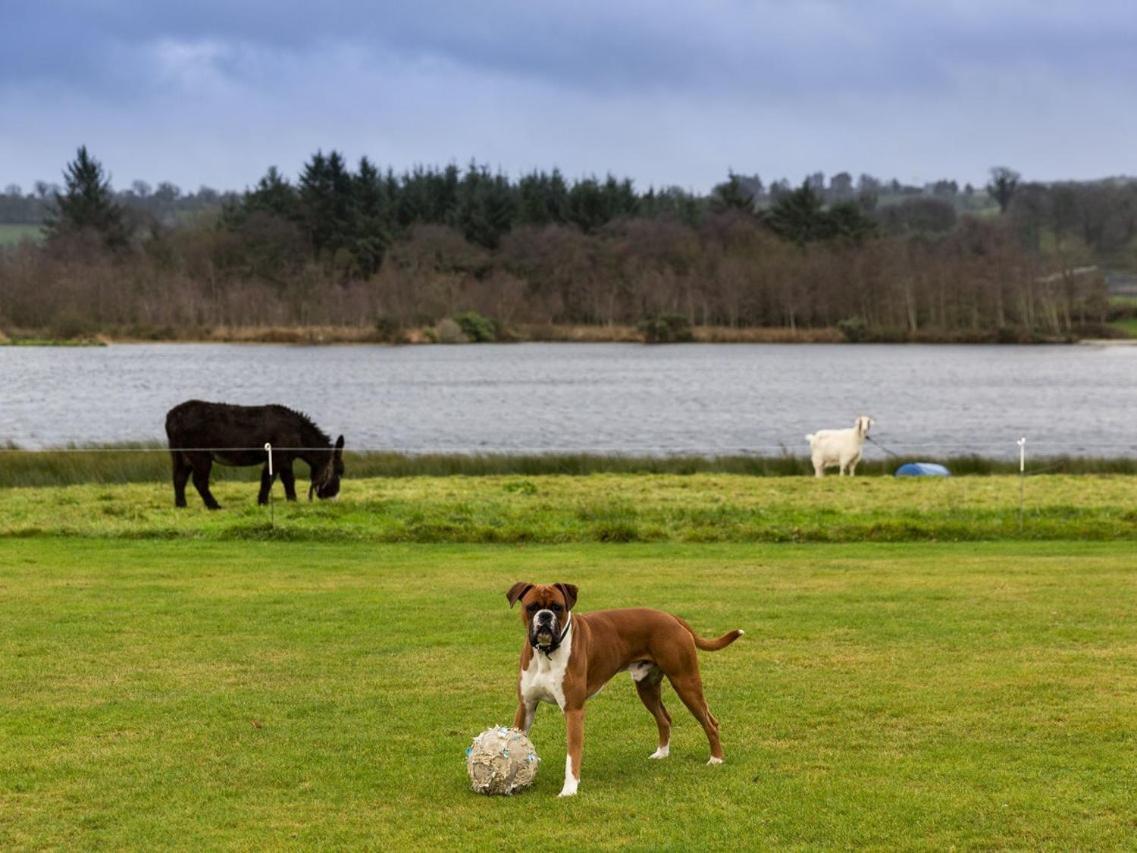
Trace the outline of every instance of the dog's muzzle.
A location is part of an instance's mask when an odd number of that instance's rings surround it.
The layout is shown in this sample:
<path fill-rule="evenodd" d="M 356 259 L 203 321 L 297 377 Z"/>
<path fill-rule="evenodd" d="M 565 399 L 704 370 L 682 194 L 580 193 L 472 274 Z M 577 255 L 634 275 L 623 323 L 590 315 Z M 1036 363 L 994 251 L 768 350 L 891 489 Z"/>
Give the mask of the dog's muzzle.
<path fill-rule="evenodd" d="M 540 610 L 531 620 L 529 637 L 530 643 L 533 647 L 548 654 L 555 650 L 563 637 L 556 615 L 550 610 Z"/>

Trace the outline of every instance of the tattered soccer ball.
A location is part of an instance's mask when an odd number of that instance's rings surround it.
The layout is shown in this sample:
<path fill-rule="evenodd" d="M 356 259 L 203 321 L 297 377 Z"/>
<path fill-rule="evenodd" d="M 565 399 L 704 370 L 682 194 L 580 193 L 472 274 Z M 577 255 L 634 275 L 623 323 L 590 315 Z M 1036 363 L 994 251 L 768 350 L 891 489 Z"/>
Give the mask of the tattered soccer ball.
<path fill-rule="evenodd" d="M 477 736 L 466 751 L 468 773 L 474 791 L 489 795 L 510 795 L 531 785 L 537 774 L 539 759 L 532 744 L 526 735 L 518 729 L 499 726 L 488 729 Z"/>

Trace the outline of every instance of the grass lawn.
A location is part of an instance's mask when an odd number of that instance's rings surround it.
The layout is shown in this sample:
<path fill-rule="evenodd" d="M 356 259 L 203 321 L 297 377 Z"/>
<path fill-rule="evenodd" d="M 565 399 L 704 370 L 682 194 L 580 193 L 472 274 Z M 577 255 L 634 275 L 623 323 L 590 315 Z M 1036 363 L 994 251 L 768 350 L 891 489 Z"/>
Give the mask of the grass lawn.
<path fill-rule="evenodd" d="M 0 224 L 0 246 L 14 245 L 24 240 L 38 242 L 43 239 L 43 230 L 41 225 L 27 224 Z"/>
<path fill-rule="evenodd" d="M 256 483 L 223 481 L 214 490 L 225 510 L 208 513 L 191 487 L 187 510 L 174 511 L 171 485 L 164 482 L 0 489 L 0 536 L 70 535 L 124 538 L 277 539 L 324 541 L 455 543 L 684 542 L 906 541 L 1008 539 L 1137 539 L 1137 478 L 1130 475 L 1045 475 L 1026 479 L 1022 526 L 1019 517 L 1020 480 L 1010 475 L 937 479 L 760 477 L 727 474 L 589 475 L 370 478 L 345 480 L 340 501 L 286 504 L 276 486 L 275 529 L 270 529 L 270 509 L 256 505 Z"/>
<path fill-rule="evenodd" d="M 1123 331 L 1127 335 L 1132 338 L 1137 338 L 1137 316 L 1115 321 L 1109 324 Z"/>
<path fill-rule="evenodd" d="M 1084 848 L 1129 847 L 1137 833 L 1137 622 L 1132 618 L 1137 582 L 1131 542 L 793 545 L 738 544 L 395 545 L 366 542 L 172 540 L 41 536 L 0 540 L 0 848 L 309 847 L 528 849 L 549 833 L 556 848 L 725 849 L 801 846 Z M 675 721 L 671 759 L 650 762 L 656 727 L 623 675 L 588 704 L 582 786 L 575 800 L 557 800 L 563 773 L 563 725 L 554 709 L 542 706 L 532 735 L 544 762 L 534 790 L 513 798 L 488 800 L 467 790 L 463 751 L 474 733 L 511 718 L 521 626 L 503 591 L 519 578 L 579 583 L 582 610 L 640 604 L 672 609 L 708 635 L 743 626 L 748 635 L 726 651 L 700 654 L 708 701 L 722 725 L 726 765 L 706 768 L 706 739 L 667 686 L 663 692 Z"/>

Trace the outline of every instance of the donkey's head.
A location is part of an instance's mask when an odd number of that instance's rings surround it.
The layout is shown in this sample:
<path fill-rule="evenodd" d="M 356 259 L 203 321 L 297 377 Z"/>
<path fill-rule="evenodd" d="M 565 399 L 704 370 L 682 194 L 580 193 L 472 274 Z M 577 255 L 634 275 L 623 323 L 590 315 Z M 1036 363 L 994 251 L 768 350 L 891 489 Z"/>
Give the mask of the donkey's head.
<path fill-rule="evenodd" d="M 334 498 L 338 495 L 340 488 L 340 481 L 344 471 L 344 465 L 342 459 L 342 453 L 344 445 L 344 437 L 340 434 L 325 464 L 318 468 L 313 466 L 311 483 L 307 499 L 312 500 L 313 494 L 320 499 L 329 499 Z"/>

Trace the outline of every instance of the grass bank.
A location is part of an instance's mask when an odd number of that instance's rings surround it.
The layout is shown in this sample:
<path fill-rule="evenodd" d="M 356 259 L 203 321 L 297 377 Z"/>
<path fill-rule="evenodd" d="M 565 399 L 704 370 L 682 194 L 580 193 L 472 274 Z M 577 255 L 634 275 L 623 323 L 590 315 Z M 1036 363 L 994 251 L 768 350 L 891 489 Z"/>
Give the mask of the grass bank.
<path fill-rule="evenodd" d="M 460 342 L 440 339 L 435 326 L 423 326 L 394 331 L 369 325 L 153 326 L 110 326 L 85 328 L 70 339 L 65 326 L 28 329 L 0 329 L 0 334 L 27 345 L 56 345 L 73 339 L 78 344 L 177 342 L 186 343 L 263 343 L 313 345 L 332 344 L 386 344 L 413 345 L 439 343 L 452 346 Z M 974 330 L 949 330 L 925 328 L 914 331 L 903 328 L 882 329 L 850 337 L 837 326 L 784 327 L 690 326 L 690 343 L 831 343 L 1068 344 L 1084 339 L 1127 338 L 1133 330 L 1123 322 L 1087 326 L 1063 335 L 1045 334 L 1022 328 Z M 496 342 L 647 343 L 644 331 L 633 325 L 519 324 L 502 330 Z"/>
<path fill-rule="evenodd" d="M 592 454 L 447 454 L 351 453 L 344 454 L 349 479 L 464 476 L 518 476 L 616 474 L 733 474 L 757 477 L 810 476 L 813 469 L 807 457 L 789 455 L 773 456 L 734 455 L 716 456 L 635 456 Z M 170 461 L 164 447 L 154 444 L 125 444 L 24 452 L 15 446 L 0 447 L 0 488 L 95 483 L 109 484 L 163 482 L 170 477 Z M 1031 459 L 1028 471 L 1061 474 L 1137 474 L 1137 458 L 1056 456 Z M 1017 474 L 1018 459 L 970 455 L 939 458 L 919 456 L 920 461 L 936 461 L 945 465 L 956 475 Z M 915 461 L 918 457 L 892 457 L 862 462 L 858 469 L 858 477 L 889 476 L 904 461 Z M 233 469 L 215 465 L 214 476 L 221 481 L 259 481 L 258 468 Z M 306 473 L 306 466 L 298 462 L 295 471 Z"/>
<path fill-rule="evenodd" d="M 100 347 L 108 345 L 108 340 L 100 338 L 62 338 L 40 337 L 9 337 L 0 332 L 0 346 L 52 347 Z"/>
<path fill-rule="evenodd" d="M 582 475 L 418 476 L 348 480 L 338 502 L 284 503 L 278 484 L 273 508 L 256 506 L 256 484 L 229 480 L 213 489 L 225 510 L 208 513 L 190 488 L 190 508 L 174 510 L 171 487 L 165 482 L 18 488 L 0 491 L 0 536 L 61 536 L 139 539 L 267 540 L 454 543 L 668 542 L 823 542 L 1042 539 L 1137 540 L 1137 478 L 1120 475 L 1044 475 L 1021 482 L 1014 475 L 941 479 L 759 477 L 731 474 L 597 474 Z M 1020 488 L 1023 484 L 1024 508 L 1020 517 Z"/>
<path fill-rule="evenodd" d="M 0 549 L 0 848 L 199 849 L 234 848 L 529 849 L 535 828 L 551 827 L 565 849 L 924 848 L 1100 849 L 1129 847 L 1134 836 L 1137 710 L 1137 623 L 1130 616 L 1137 585 L 1130 543 L 786 546 L 381 546 L 7 539 Z M 580 585 L 582 610 L 643 603 L 680 613 L 706 634 L 742 625 L 748 635 L 726 651 L 700 655 L 707 699 L 721 723 L 727 763 L 707 768 L 705 738 L 667 685 L 663 695 L 675 722 L 670 759 L 650 762 L 656 728 L 623 675 L 588 703 L 582 786 L 575 800 L 559 800 L 564 731 L 557 712 L 540 709 L 532 736 L 543 762 L 534 790 L 513 798 L 487 799 L 467 790 L 463 751 L 474 733 L 511 718 L 520 628 L 502 593 L 517 579 L 566 580 Z"/>
<path fill-rule="evenodd" d="M 37 243 L 43 241 L 43 226 L 34 224 L 24 224 L 0 223 L 0 247 L 14 246 L 24 241 L 28 241 Z"/>

